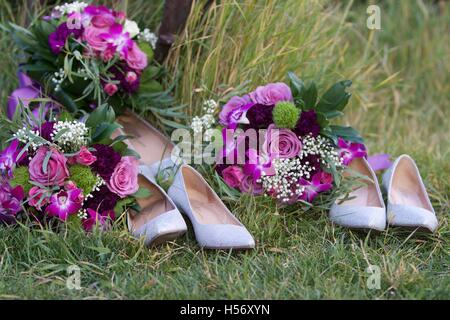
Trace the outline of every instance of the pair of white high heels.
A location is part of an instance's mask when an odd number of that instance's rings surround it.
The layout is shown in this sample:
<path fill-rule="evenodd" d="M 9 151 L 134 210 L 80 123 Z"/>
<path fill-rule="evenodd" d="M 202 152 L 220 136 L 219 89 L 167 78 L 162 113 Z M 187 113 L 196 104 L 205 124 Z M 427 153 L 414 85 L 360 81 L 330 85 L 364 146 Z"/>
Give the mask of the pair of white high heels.
<path fill-rule="evenodd" d="M 117 120 L 123 127 L 121 134 L 129 135 L 128 145 L 141 155 L 141 161 L 139 179 L 139 185 L 150 190 L 151 195 L 144 199 L 139 199 L 138 203 L 142 209 L 139 213 L 128 212 L 127 217 L 128 227 L 133 236 L 145 239 L 145 245 L 155 245 L 173 240 L 187 231 L 187 226 L 180 212 L 184 213 L 191 221 L 197 241 L 201 247 L 212 249 L 253 249 L 256 243 L 250 233 L 228 209 L 199 173 L 193 168 L 185 163 L 177 164 L 172 161 L 171 154 L 174 147 L 171 141 L 164 136 L 147 122 L 132 112 L 128 111 Z M 157 184 L 156 177 L 158 172 L 172 170 L 173 181 L 167 192 Z"/>
<path fill-rule="evenodd" d="M 351 228 L 362 229 L 373 229 L 381 231 L 385 229 L 387 225 L 411 228 L 417 228 L 434 232 L 438 226 L 436 215 L 429 198 L 418 169 L 413 159 L 407 155 L 401 155 L 382 176 L 382 184 L 387 195 L 387 209 L 384 203 L 376 175 L 364 158 L 358 158 L 353 160 L 349 168 L 361 175 L 361 179 L 365 186 L 356 189 L 345 199 L 339 199 L 335 202 L 330 211 L 330 219 L 336 224 Z"/>

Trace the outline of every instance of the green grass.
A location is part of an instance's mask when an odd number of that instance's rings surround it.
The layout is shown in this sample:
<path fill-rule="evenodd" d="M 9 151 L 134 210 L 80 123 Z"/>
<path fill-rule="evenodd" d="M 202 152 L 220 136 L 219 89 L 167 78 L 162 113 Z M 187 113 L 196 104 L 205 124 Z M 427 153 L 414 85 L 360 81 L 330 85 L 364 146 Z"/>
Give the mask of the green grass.
<path fill-rule="evenodd" d="M 256 238 L 257 249 L 246 252 L 207 251 L 199 249 L 192 233 L 162 247 L 148 249 L 129 235 L 121 219 L 111 233 L 87 235 L 78 230 L 67 230 L 57 233 L 24 227 L 0 228 L 0 298 L 135 298 L 139 299 L 194 298 L 367 299 L 448 299 L 450 295 L 450 279 L 448 269 L 449 230 L 450 164 L 448 121 L 450 114 L 450 44 L 445 38 L 449 28 L 450 6 L 444 6 L 441 12 L 428 1 L 380 1 L 382 30 L 370 31 L 365 27 L 366 7 L 363 1 L 347 1 L 338 6 L 336 1 L 265 1 L 233 1 L 229 0 L 203 14 L 197 4 L 186 30 L 171 53 L 167 66 L 172 76 L 167 82 L 175 81 L 177 102 L 187 104 L 190 116 L 199 113 L 203 99 L 221 97 L 247 80 L 250 90 L 261 83 L 285 80 L 285 73 L 291 69 L 304 78 L 317 80 L 322 88 L 345 77 L 353 80 L 353 94 L 345 121 L 363 132 L 371 153 L 386 152 L 396 156 L 406 152 L 416 159 L 441 224 L 434 235 L 393 228 L 381 233 L 360 233 L 332 225 L 324 211 L 314 210 L 304 212 L 298 207 L 279 209 L 266 199 L 255 199 L 244 195 L 237 199 L 225 198 L 227 204 Z M 16 57 L 9 39 L 1 32 L 0 49 L 5 53 L 0 76 L 0 97 L 3 106 L 9 93 L 16 84 L 15 75 Z M 129 1 L 128 7 L 130 13 L 155 26 L 156 9 L 149 8 L 150 1 Z M 20 24 L 27 14 L 19 14 L 22 3 L 12 7 L 8 1 L 0 0 L 1 23 L 13 19 Z M 65 285 L 67 265 L 81 266 L 82 291 L 68 290 Z M 378 265 L 381 270 L 381 289 L 371 291 L 366 284 L 369 274 L 364 271 L 368 265 Z M 210 169 L 204 173 L 213 182 Z"/>

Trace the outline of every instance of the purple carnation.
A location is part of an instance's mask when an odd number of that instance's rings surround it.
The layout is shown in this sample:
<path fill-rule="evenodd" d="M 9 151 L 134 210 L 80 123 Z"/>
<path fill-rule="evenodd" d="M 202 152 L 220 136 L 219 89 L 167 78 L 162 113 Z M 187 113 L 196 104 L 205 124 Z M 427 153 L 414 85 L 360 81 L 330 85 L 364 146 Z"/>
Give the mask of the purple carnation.
<path fill-rule="evenodd" d="M 257 104 L 248 110 L 246 115 L 249 122 L 248 128 L 259 129 L 266 129 L 269 125 L 273 123 L 273 119 L 272 112 L 275 105 L 267 105 Z"/>
<path fill-rule="evenodd" d="M 108 182 L 116 166 L 121 160 L 121 155 L 117 152 L 113 150 L 113 148 L 107 145 L 99 144 L 94 144 L 92 147 L 96 150 L 91 153 L 98 159 L 92 164 L 92 169 L 104 179 Z"/>
<path fill-rule="evenodd" d="M 83 29 L 74 29 L 76 28 L 70 29 L 68 28 L 67 23 L 64 22 L 57 27 L 56 31 L 50 34 L 48 39 L 52 52 L 57 55 L 61 52 L 65 44 L 68 37 L 69 37 L 72 33 L 75 38 L 79 38 L 82 35 Z"/>
<path fill-rule="evenodd" d="M 39 129 L 40 133 L 40 136 L 48 141 L 53 141 L 53 139 L 51 136 L 54 130 L 54 126 L 55 122 L 44 122 Z M 34 129 L 37 130 L 38 128 Z"/>
<path fill-rule="evenodd" d="M 103 212 L 113 210 L 115 206 L 120 198 L 118 195 L 110 191 L 106 185 L 104 185 L 99 188 L 99 190 L 92 193 L 92 197 L 89 197 L 85 202 L 84 208 L 89 208 L 98 212 Z"/>
<path fill-rule="evenodd" d="M 318 122 L 317 121 L 317 115 L 315 111 L 314 110 L 310 110 L 308 111 L 304 111 L 302 112 L 299 120 L 294 130 L 295 133 L 299 136 L 304 136 L 310 134 L 314 137 L 318 136 L 321 130 L 321 128 Z"/>

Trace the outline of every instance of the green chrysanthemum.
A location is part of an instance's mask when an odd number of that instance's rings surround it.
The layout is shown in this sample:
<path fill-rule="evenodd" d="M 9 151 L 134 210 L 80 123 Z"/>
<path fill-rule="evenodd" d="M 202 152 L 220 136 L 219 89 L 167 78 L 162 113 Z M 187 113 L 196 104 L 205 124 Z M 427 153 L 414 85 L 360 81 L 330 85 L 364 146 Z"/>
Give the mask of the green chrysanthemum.
<path fill-rule="evenodd" d="M 90 194 L 94 189 L 97 183 L 97 177 L 92 171 L 89 167 L 81 165 L 74 165 L 69 168 L 70 174 L 70 179 L 75 183 L 78 188 L 82 189 L 84 195 Z"/>
<path fill-rule="evenodd" d="M 25 193 L 28 194 L 29 190 L 34 186 L 29 182 L 30 179 L 29 174 L 28 167 L 23 166 L 19 166 L 14 170 L 13 175 L 14 177 L 11 179 L 10 183 L 12 187 L 21 186 L 23 187 Z"/>
<path fill-rule="evenodd" d="M 273 112 L 273 119 L 275 124 L 277 128 L 284 128 L 291 129 L 295 128 L 299 118 L 300 111 L 293 103 L 289 102 L 280 102 L 275 105 Z"/>

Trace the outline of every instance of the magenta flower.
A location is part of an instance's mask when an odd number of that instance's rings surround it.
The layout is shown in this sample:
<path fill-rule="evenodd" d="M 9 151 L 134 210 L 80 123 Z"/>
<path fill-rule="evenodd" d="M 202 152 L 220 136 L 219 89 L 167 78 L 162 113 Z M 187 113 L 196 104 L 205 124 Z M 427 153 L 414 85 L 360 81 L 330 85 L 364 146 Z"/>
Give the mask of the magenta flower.
<path fill-rule="evenodd" d="M 108 83 L 104 85 L 104 90 L 107 94 L 109 96 L 113 96 L 118 90 L 118 88 L 116 84 L 110 83 Z"/>
<path fill-rule="evenodd" d="M 50 203 L 45 211 L 49 216 L 57 217 L 65 222 L 69 216 L 78 212 L 82 206 L 82 204 L 84 197 L 81 190 L 77 188 L 72 188 L 68 190 L 62 190 L 57 193 L 53 194 L 50 199 Z"/>
<path fill-rule="evenodd" d="M 0 152 L 0 171 L 5 172 L 8 176 L 12 176 L 12 171 L 16 164 L 22 160 L 23 160 L 26 155 L 26 151 L 21 155 L 20 159 L 17 159 L 17 158 L 21 151 L 19 148 L 19 141 L 16 139 L 11 142 L 11 143 L 7 148 Z"/>
<path fill-rule="evenodd" d="M 291 130 L 287 129 L 277 129 L 272 123 L 268 128 L 266 135 L 265 141 L 263 145 L 263 150 L 272 158 L 292 158 L 298 156 L 302 148 L 302 143 L 296 135 Z"/>
<path fill-rule="evenodd" d="M 9 224 L 13 223 L 18 212 L 22 210 L 21 203 L 24 197 L 24 191 L 22 187 L 18 186 L 14 188 L 11 187 L 8 181 L 4 181 L 0 183 L 0 222 L 4 223 Z"/>
<path fill-rule="evenodd" d="M 245 175 L 242 179 L 240 187 L 240 191 L 254 195 L 259 195 L 263 194 L 264 190 L 262 184 L 260 183 L 255 182 L 252 176 Z"/>
<path fill-rule="evenodd" d="M 97 28 L 106 28 L 110 27 L 115 23 L 116 19 L 112 10 L 111 10 L 105 6 L 99 5 L 101 6 L 90 5 L 85 8 L 84 13 L 84 14 L 89 16 L 91 19 L 90 18 L 90 23 Z"/>
<path fill-rule="evenodd" d="M 63 186 L 66 179 L 70 175 L 67 165 L 67 158 L 60 152 L 56 149 L 52 147 L 40 146 L 30 163 L 29 166 L 30 179 L 45 186 L 55 186 L 53 185 Z"/>
<path fill-rule="evenodd" d="M 257 151 L 253 149 L 249 149 L 247 152 L 248 162 L 244 165 L 243 170 L 244 174 L 248 175 L 253 177 L 253 181 L 257 181 L 263 174 L 270 176 L 275 174 L 275 170 L 272 164 L 271 159 L 266 159 L 263 155 L 259 155 Z"/>
<path fill-rule="evenodd" d="M 119 52 L 122 57 L 126 56 L 128 52 L 132 47 L 134 43 L 131 39 L 128 32 L 123 33 L 123 26 L 119 24 L 115 24 L 110 27 L 108 32 L 101 34 L 101 38 L 109 45 L 106 50 L 111 49 L 115 52 Z"/>
<path fill-rule="evenodd" d="M 82 34 L 83 30 L 80 28 L 81 29 L 73 28 L 69 28 L 67 24 L 65 22 L 63 23 L 57 27 L 56 31 L 50 34 L 48 39 L 49 45 L 53 53 L 56 55 L 60 53 L 65 45 L 67 38 L 72 34 L 75 38 L 79 38 Z"/>
<path fill-rule="evenodd" d="M 30 189 L 29 194 L 29 199 L 28 203 L 29 205 L 34 207 L 39 210 L 43 210 L 42 209 L 49 201 L 50 200 L 48 191 L 44 189 L 42 189 L 36 186 L 35 186 Z"/>
<path fill-rule="evenodd" d="M 293 101 L 292 92 L 288 85 L 279 81 L 278 83 L 271 83 L 264 86 L 260 86 L 254 91 L 249 94 L 251 101 L 257 104 L 268 105 L 274 105 L 278 102 L 283 101 Z"/>
<path fill-rule="evenodd" d="M 233 188 L 238 188 L 241 184 L 242 179 L 243 181 L 244 175 L 241 168 L 237 166 L 229 166 L 222 171 L 222 175 L 223 179 L 227 185 Z"/>
<path fill-rule="evenodd" d="M 343 164 L 347 166 L 351 163 L 353 159 L 358 158 L 366 157 L 367 155 L 366 149 L 364 145 L 359 143 L 346 141 L 342 138 L 338 138 L 338 147 L 340 148 L 339 153 L 340 156 L 343 160 Z"/>
<path fill-rule="evenodd" d="M 115 220 L 115 215 L 113 210 L 105 211 L 99 213 L 93 209 L 87 208 L 88 217 L 82 221 L 82 225 L 85 230 L 85 231 L 90 232 L 94 229 L 95 226 L 98 226 L 102 231 L 107 229 L 110 225 L 110 222 Z"/>
<path fill-rule="evenodd" d="M 314 174 L 311 181 L 306 180 L 302 178 L 299 180 L 299 184 L 304 187 L 304 190 L 300 196 L 299 199 L 312 203 L 312 202 L 319 193 L 327 191 L 331 189 L 332 189 L 332 183 L 326 182 L 322 182 L 323 180 L 322 173 L 318 173 Z"/>
<path fill-rule="evenodd" d="M 241 97 L 237 96 L 233 96 L 223 107 L 219 115 L 220 123 L 225 126 L 230 125 L 232 120 L 237 121 L 241 120 L 240 118 L 245 121 L 244 116 L 245 118 L 245 113 L 248 109 L 244 111 L 243 107 L 249 104 L 250 100 L 248 96 Z M 239 111 L 241 112 L 240 116 L 239 118 Z M 231 118 L 234 114 L 233 119 Z"/>
<path fill-rule="evenodd" d="M 139 161 L 135 157 L 131 156 L 124 156 L 116 166 L 107 185 L 110 191 L 118 195 L 122 198 L 133 194 L 137 192 L 139 188 L 138 181 L 139 165 Z"/>

